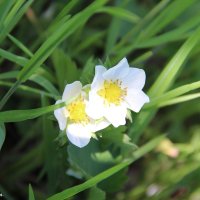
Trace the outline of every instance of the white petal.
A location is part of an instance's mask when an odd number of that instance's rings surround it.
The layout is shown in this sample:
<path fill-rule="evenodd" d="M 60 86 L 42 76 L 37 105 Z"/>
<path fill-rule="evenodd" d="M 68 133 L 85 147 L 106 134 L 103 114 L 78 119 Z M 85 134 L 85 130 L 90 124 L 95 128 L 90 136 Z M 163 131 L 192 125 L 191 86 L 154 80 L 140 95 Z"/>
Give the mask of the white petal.
<path fill-rule="evenodd" d="M 135 89 L 141 90 L 144 86 L 146 77 L 145 73 L 143 69 L 133 68 L 129 68 L 129 71 L 127 75 L 124 79 L 123 82 L 123 86 L 126 87 L 130 88 Z"/>
<path fill-rule="evenodd" d="M 60 109 L 56 109 L 54 112 L 54 114 L 58 122 L 60 130 L 64 130 L 66 127 L 67 119 L 65 115 L 64 114 L 64 108 L 58 108 Z M 58 104 L 62 102 L 63 101 L 60 100 L 56 101 L 56 104 Z"/>
<path fill-rule="evenodd" d="M 102 98 L 98 95 L 97 95 L 95 91 L 90 91 L 89 94 L 89 100 L 90 101 L 86 102 L 86 111 L 87 115 L 94 119 L 99 119 L 103 117 L 104 111 L 104 103 Z"/>
<path fill-rule="evenodd" d="M 81 92 L 82 88 L 82 85 L 80 81 L 76 81 L 70 84 L 67 84 L 64 90 L 62 98 L 63 101 L 67 101 L 78 96 Z"/>
<path fill-rule="evenodd" d="M 149 98 L 144 92 L 140 90 L 135 90 L 131 89 L 127 91 L 127 97 L 126 95 L 125 100 L 128 104 L 129 108 L 135 112 L 139 112 L 142 107 L 144 104 L 149 102 Z"/>
<path fill-rule="evenodd" d="M 103 75 L 104 72 L 106 72 L 106 68 L 104 66 L 98 65 L 95 67 L 95 75 L 93 81 L 91 85 L 91 89 L 96 91 L 100 88 L 101 88 L 104 82 Z"/>
<path fill-rule="evenodd" d="M 117 65 L 109 69 L 103 74 L 103 78 L 109 80 L 123 79 L 128 73 L 129 71 L 129 66 L 128 62 L 126 58 L 123 58 Z"/>
<path fill-rule="evenodd" d="M 96 122 L 94 132 L 104 129 L 110 125 L 112 123 L 109 122 L 105 119 L 103 120 L 98 121 L 100 122 Z"/>
<path fill-rule="evenodd" d="M 125 125 L 126 121 L 127 107 L 126 109 L 125 105 L 115 106 L 116 105 L 112 105 L 108 107 L 106 108 L 108 109 L 105 109 L 104 115 L 107 120 L 115 127 L 117 127 L 121 125 Z"/>
<path fill-rule="evenodd" d="M 79 146 L 77 147 L 81 148 L 85 146 L 89 143 L 91 136 L 91 130 L 89 128 L 82 126 L 84 125 L 78 124 L 69 124 L 67 127 L 66 134 L 67 132 L 67 137 L 69 138 L 70 142 L 76 146 Z"/>

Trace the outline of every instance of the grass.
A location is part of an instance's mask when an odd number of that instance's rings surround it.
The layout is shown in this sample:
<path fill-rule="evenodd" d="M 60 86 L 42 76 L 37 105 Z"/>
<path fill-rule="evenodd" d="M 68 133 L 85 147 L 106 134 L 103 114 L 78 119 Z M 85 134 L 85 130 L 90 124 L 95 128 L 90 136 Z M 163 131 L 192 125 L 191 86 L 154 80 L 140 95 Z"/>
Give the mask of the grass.
<path fill-rule="evenodd" d="M 118 1 L 98 0 L 90 3 L 77 0 L 48 2 L 50 1 L 1 0 L 0 5 L 0 132 L 0 192 L 8 199 L 47 199 L 51 200 L 62 199 L 115 199 L 119 200 L 146 199 L 187 199 L 194 200 L 200 197 L 199 183 L 198 179 L 200 175 L 199 164 L 199 139 L 200 132 L 199 117 L 200 109 L 199 94 L 200 82 L 199 58 L 200 30 L 200 16 L 199 12 L 200 4 L 197 0 L 182 0 L 142 1 Z M 145 105 L 139 113 L 131 113 L 133 122 L 128 121 L 126 125 L 116 128 L 110 127 L 97 133 L 98 141 L 93 139 L 87 147 L 79 149 L 70 144 L 64 132 L 60 132 L 57 124 L 53 115 L 53 111 L 64 104 L 54 105 L 56 100 L 60 98 L 66 84 L 80 79 L 84 85 L 92 82 L 95 65 L 102 64 L 111 67 L 124 57 L 127 57 L 132 66 L 144 69 L 147 76 L 144 90 L 150 97 L 150 103 Z"/>

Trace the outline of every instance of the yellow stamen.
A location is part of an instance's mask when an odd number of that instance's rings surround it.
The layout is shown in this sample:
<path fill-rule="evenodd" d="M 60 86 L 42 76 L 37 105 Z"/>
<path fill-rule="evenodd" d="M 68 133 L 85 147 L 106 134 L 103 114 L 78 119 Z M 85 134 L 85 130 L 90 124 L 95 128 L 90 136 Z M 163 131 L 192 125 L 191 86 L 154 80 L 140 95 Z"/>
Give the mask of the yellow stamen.
<path fill-rule="evenodd" d="M 116 105 L 120 105 L 121 102 L 126 94 L 126 88 L 122 89 L 121 84 L 122 83 L 118 80 L 112 81 L 112 80 L 110 81 L 104 81 L 104 85 L 102 89 L 100 89 L 97 93 L 106 100 L 105 101 L 105 102 L 110 104 L 112 103 Z"/>
<path fill-rule="evenodd" d="M 79 98 L 68 105 L 66 107 L 67 111 L 68 109 L 69 115 L 69 119 L 74 123 L 84 123 L 84 124 L 89 122 L 89 119 L 85 111 L 86 104 L 85 106 L 84 99 L 81 97 L 79 97 Z"/>

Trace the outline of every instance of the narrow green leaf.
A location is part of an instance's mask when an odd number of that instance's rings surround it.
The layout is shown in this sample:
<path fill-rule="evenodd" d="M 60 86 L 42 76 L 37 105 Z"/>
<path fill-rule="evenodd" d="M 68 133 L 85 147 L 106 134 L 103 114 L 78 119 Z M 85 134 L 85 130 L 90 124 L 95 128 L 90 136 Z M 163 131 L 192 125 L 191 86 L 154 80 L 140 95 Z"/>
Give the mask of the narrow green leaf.
<path fill-rule="evenodd" d="M 4 123 L 0 122 L 0 151 L 2 147 L 5 140 L 5 128 Z"/>
<path fill-rule="evenodd" d="M 178 71 L 179 71 L 183 64 L 186 59 L 188 58 L 189 54 L 195 46 L 199 41 L 200 37 L 200 28 L 198 28 L 195 32 L 181 47 L 166 66 L 150 89 L 148 93 L 150 97 L 150 99 L 162 95 L 171 85 L 175 79 Z M 152 109 L 151 111 L 143 111 L 139 114 L 135 120 L 134 127 L 133 124 L 129 130 L 130 137 L 134 140 L 132 141 L 136 142 L 139 138 L 139 137 L 148 124 L 156 113 L 156 109 Z"/>
<path fill-rule="evenodd" d="M 44 88 L 50 93 L 53 95 L 58 96 L 60 95 L 58 91 L 51 82 L 47 80 L 47 79 L 40 75 L 35 74 L 33 75 L 29 78 L 32 82 L 33 81 L 38 84 Z"/>
<path fill-rule="evenodd" d="M 176 97 L 184 94 L 193 90 L 200 88 L 200 81 L 199 81 L 189 84 L 184 85 L 174 89 L 162 95 L 151 99 L 151 102 L 145 105 L 145 108 L 149 108 L 155 106 L 164 102 L 165 101 L 167 101 Z"/>
<path fill-rule="evenodd" d="M 197 93 L 193 94 L 186 95 L 179 97 L 166 101 L 165 101 L 158 105 L 160 107 L 162 107 L 176 104 L 191 100 L 195 99 L 200 97 L 200 93 Z"/>
<path fill-rule="evenodd" d="M 119 164 L 97 175 L 92 178 L 81 184 L 65 190 L 50 197 L 46 200 L 64 200 L 75 195 L 80 192 L 95 186 L 100 182 L 104 180 L 114 174 L 118 172 L 124 168 L 128 166 L 135 161 L 152 150 L 163 140 L 164 136 L 159 136 L 141 147 L 133 153 L 132 158 L 130 158 Z"/>
<path fill-rule="evenodd" d="M 37 94 L 38 96 L 38 97 L 42 94 L 47 97 L 54 98 L 52 99 L 57 100 L 60 96 L 61 95 L 57 96 L 56 96 L 52 94 L 39 89 L 36 89 L 29 86 L 24 85 L 20 85 L 18 88 L 18 90 L 19 90 L 31 93 L 32 94 Z M 9 88 L 13 86 L 13 83 L 11 82 L 4 81 L 0 81 L 0 85 L 4 86 L 9 87 Z"/>
<path fill-rule="evenodd" d="M 178 72 L 191 51 L 198 42 L 199 42 L 200 38 L 200 28 L 198 28 L 194 33 L 183 45 L 170 61 L 159 76 L 149 91 L 149 93 L 150 97 L 157 96 L 158 96 L 168 89 L 174 80 Z"/>
<path fill-rule="evenodd" d="M 96 10 L 98 10 L 101 6 L 105 4 L 107 0 L 98 0 L 93 3 L 84 10 L 81 12 L 77 14 L 65 23 L 52 34 L 43 44 L 36 52 L 34 55 L 22 70 L 19 75 L 18 78 L 19 81 L 22 82 L 26 81 L 35 71 L 47 58 L 58 45 L 65 39 L 69 36 L 87 21 L 90 16 L 94 14 Z"/>
<path fill-rule="evenodd" d="M 0 122 L 17 122 L 26 120 L 36 118 L 42 115 L 53 111 L 58 108 L 65 106 L 66 102 L 55 105 L 48 106 L 40 108 L 25 110 L 13 110 L 0 112 Z"/>
<path fill-rule="evenodd" d="M 26 54 L 30 57 L 34 56 L 33 55 L 33 54 L 23 43 L 13 36 L 9 34 L 8 33 L 8 38 L 19 48 Z"/>
<path fill-rule="evenodd" d="M 35 200 L 35 199 L 33 191 L 31 184 L 29 184 L 29 200 Z"/>
<path fill-rule="evenodd" d="M 135 14 L 132 12 L 131 12 L 119 7 L 112 7 L 106 6 L 108 7 L 103 7 L 97 11 L 100 12 L 104 12 L 116 17 L 126 20 L 132 23 L 137 23 L 140 19 L 140 17 Z"/>
<path fill-rule="evenodd" d="M 2 58 L 8 59 L 8 60 L 13 62 L 14 63 L 19 64 L 17 65 L 24 66 L 28 61 L 29 60 L 21 56 L 18 56 L 8 51 L 1 49 L 0 50 L 0 56 L 4 57 Z"/>
<path fill-rule="evenodd" d="M 166 26 L 175 19 L 181 14 L 190 6 L 196 2 L 198 0 L 189 0 L 191 1 L 185 0 L 174 0 L 176 1 L 172 1 L 172 3 L 157 17 L 145 28 L 146 29 L 142 31 L 140 38 L 148 38 L 154 35 L 164 28 Z M 172 12 L 173 9 L 176 12 Z"/>
<path fill-rule="evenodd" d="M 0 31 L 1 29 L 0 33 L 2 30 L 2 26 L 6 16 L 9 10 L 13 4 L 14 2 L 14 0 L 4 0 L 0 2 Z"/>

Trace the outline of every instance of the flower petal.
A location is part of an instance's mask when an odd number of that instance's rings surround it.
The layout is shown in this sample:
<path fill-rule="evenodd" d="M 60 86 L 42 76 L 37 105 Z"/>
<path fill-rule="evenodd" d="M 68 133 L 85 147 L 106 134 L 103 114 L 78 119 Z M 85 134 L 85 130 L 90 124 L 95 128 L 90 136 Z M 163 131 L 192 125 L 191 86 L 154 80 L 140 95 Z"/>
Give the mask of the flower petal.
<path fill-rule="evenodd" d="M 103 74 L 103 78 L 107 80 L 111 80 L 122 79 L 128 74 L 129 70 L 129 66 L 128 62 L 126 58 L 123 58 L 117 65 L 109 69 Z"/>
<path fill-rule="evenodd" d="M 109 106 L 105 109 L 104 114 L 105 118 L 115 127 L 117 127 L 121 125 L 125 125 L 126 121 L 125 117 L 126 119 L 127 110 L 126 106 L 122 104 L 121 106 L 117 106 L 113 105 Z"/>
<path fill-rule="evenodd" d="M 106 73 L 106 68 L 104 66 L 98 65 L 95 67 L 95 75 L 93 81 L 91 85 L 91 89 L 95 90 L 95 91 L 102 87 L 103 83 L 104 83 L 103 74 L 105 71 Z"/>
<path fill-rule="evenodd" d="M 143 69 L 133 68 L 129 68 L 129 71 L 127 75 L 124 79 L 123 82 L 123 86 L 128 88 L 137 89 L 141 90 L 144 86 L 146 78 L 146 77 L 145 73 Z"/>
<path fill-rule="evenodd" d="M 92 132 L 94 132 L 104 129 L 110 125 L 110 121 L 109 123 L 106 119 L 102 119 L 104 120 L 100 120 L 99 122 L 96 122 L 94 129 L 94 131 Z"/>
<path fill-rule="evenodd" d="M 133 110 L 135 112 L 139 112 L 140 110 L 144 104 L 149 102 L 150 101 L 149 98 L 143 91 L 139 90 L 129 89 L 127 92 L 127 96 L 125 97 L 125 101 L 127 102 L 129 109 Z"/>
<path fill-rule="evenodd" d="M 89 100 L 90 101 L 86 102 L 86 111 L 87 115 L 94 119 L 98 119 L 102 118 L 104 113 L 104 109 L 102 108 L 104 108 L 103 103 L 104 105 L 103 99 L 97 95 L 98 94 L 94 91 L 90 91 L 89 94 Z"/>
<path fill-rule="evenodd" d="M 54 110 L 54 114 L 58 122 L 60 130 L 64 130 L 66 127 L 67 119 L 65 115 L 64 114 L 64 109 L 63 108 L 59 108 L 59 109 Z M 56 104 L 58 104 L 62 102 L 63 101 L 60 100 L 56 101 Z"/>
<path fill-rule="evenodd" d="M 67 137 L 68 137 L 71 143 L 80 148 L 84 147 L 85 146 L 89 143 L 91 137 L 91 133 L 90 129 L 89 129 L 86 127 L 80 124 L 69 124 L 67 127 L 66 134 L 67 132 Z"/>
<path fill-rule="evenodd" d="M 82 85 L 80 81 L 76 81 L 70 84 L 67 84 L 64 90 L 62 98 L 63 101 L 68 101 L 73 98 L 74 98 L 80 94 L 82 89 Z"/>

